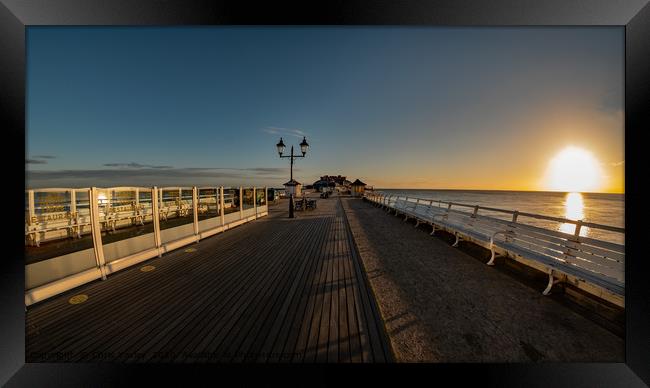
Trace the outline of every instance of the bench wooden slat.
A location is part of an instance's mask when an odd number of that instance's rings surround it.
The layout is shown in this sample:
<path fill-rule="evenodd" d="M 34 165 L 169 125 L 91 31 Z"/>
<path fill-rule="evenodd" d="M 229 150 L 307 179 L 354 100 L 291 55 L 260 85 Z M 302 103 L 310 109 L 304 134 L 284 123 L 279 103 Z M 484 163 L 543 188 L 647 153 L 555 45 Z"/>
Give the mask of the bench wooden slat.
<path fill-rule="evenodd" d="M 591 253 L 597 255 L 609 258 L 623 263 L 625 259 L 625 255 L 624 250 L 618 251 L 614 251 L 590 244 L 580 243 L 572 241 L 567 241 L 566 246 L 572 249 L 580 250 Z"/>
<path fill-rule="evenodd" d="M 622 273 L 624 270 L 624 263 L 614 260 L 595 255 L 590 253 L 567 248 L 567 254 L 576 257 L 605 266 L 611 268 L 615 268 Z"/>

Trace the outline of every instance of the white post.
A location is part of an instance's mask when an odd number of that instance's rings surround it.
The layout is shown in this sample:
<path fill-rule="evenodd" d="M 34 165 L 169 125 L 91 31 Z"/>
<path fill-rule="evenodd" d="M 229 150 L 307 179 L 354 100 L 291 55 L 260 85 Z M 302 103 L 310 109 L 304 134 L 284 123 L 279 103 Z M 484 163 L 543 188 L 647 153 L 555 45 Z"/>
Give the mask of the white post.
<path fill-rule="evenodd" d="M 75 215 L 73 214 L 76 213 L 76 193 L 75 189 L 71 189 L 71 198 L 70 211 L 71 215 Z"/>
<path fill-rule="evenodd" d="M 220 200 L 219 198 L 220 206 L 220 211 L 221 225 L 223 226 L 225 223 L 225 216 L 224 197 L 224 189 L 222 185 L 219 189 L 220 193 Z"/>
<path fill-rule="evenodd" d="M 513 214 L 511 222 L 512 224 L 517 223 L 517 219 L 519 214 L 519 212 L 515 210 L 513 213 Z M 510 233 L 506 233 L 505 236 L 505 242 L 512 242 L 512 238 L 510 237 Z M 511 225 L 507 227 L 508 232 L 513 232 L 514 230 L 512 225 Z"/>
<path fill-rule="evenodd" d="M 579 236 L 582 225 L 582 221 L 578 220 L 576 225 L 574 234 L 573 239 L 567 239 L 567 242 L 572 241 L 578 244 L 580 244 L 579 240 Z M 566 261 L 570 264 L 573 264 L 573 259 L 575 259 L 574 255 L 571 254 L 570 251 L 572 248 L 567 244 L 566 248 L 564 252 L 564 257 Z M 549 290 L 547 287 L 547 291 Z"/>
<path fill-rule="evenodd" d="M 577 243 L 579 238 L 582 225 L 582 220 L 578 220 L 576 226 L 574 236 Z"/>
<path fill-rule="evenodd" d="M 243 190 L 241 186 L 239 188 L 239 203 L 240 215 L 240 219 L 243 219 Z"/>
<path fill-rule="evenodd" d="M 90 191 L 89 196 L 91 202 L 90 206 L 91 224 L 95 257 L 102 276 L 102 280 L 106 280 L 105 262 L 103 252 L 103 248 L 101 236 L 101 228 L 99 220 L 98 191 L 96 187 L 92 187 Z"/>
<path fill-rule="evenodd" d="M 76 225 L 77 223 L 76 206 L 76 193 L 75 189 L 71 189 L 70 200 L 70 225 Z M 74 238 L 75 229 L 79 227 L 73 227 L 69 229 L 70 232 L 73 238 Z M 80 234 L 79 232 L 79 237 L 81 237 Z"/>
<path fill-rule="evenodd" d="M 194 224 L 194 234 L 197 235 L 197 242 L 199 241 L 198 234 L 199 234 L 198 217 L 198 200 L 197 202 L 198 194 L 198 190 L 196 186 L 195 185 L 192 189 L 193 214 Z"/>
<path fill-rule="evenodd" d="M 159 198 L 158 194 L 159 194 L 158 188 L 154 186 L 152 189 L 152 218 L 154 226 L 154 235 L 156 248 L 158 248 L 158 257 L 161 257 L 161 253 L 160 249 L 161 245 L 161 240 L 159 218 Z M 160 193 L 163 191 L 161 189 Z M 162 195 L 159 196 L 162 197 Z"/>
<path fill-rule="evenodd" d="M 268 199 L 268 188 L 266 187 L 264 187 L 264 204 L 265 204 L 267 208 L 267 213 L 268 211 L 268 206 L 269 208 Z"/>
<path fill-rule="evenodd" d="M 29 221 L 31 224 L 34 220 L 35 214 L 34 195 L 34 191 L 29 189 L 28 194 L 28 199 L 29 217 L 30 217 Z"/>
<path fill-rule="evenodd" d="M 256 191 L 256 187 L 253 187 L 253 200 L 255 212 L 255 219 L 257 219 L 257 208 Z"/>
<path fill-rule="evenodd" d="M 136 211 L 139 207 L 139 188 L 136 188 L 135 191 L 135 205 Z"/>

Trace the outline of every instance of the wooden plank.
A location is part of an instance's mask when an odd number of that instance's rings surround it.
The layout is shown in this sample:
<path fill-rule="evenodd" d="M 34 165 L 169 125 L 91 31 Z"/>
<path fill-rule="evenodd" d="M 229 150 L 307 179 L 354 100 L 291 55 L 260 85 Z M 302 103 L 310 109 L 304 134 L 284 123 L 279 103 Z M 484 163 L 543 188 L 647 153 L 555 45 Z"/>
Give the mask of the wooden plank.
<path fill-rule="evenodd" d="M 315 271 L 312 273 L 310 281 L 307 285 L 299 302 L 299 306 L 296 310 L 295 318 L 288 332 L 286 341 L 280 352 L 282 354 L 292 354 L 293 356 L 289 359 L 279 361 L 292 361 L 296 362 L 304 360 L 304 356 L 307 340 L 306 336 L 310 329 L 311 321 L 315 305 L 311 302 L 315 299 L 318 283 L 324 263 L 324 257 L 323 253 L 329 234 L 329 227 L 331 224 L 331 216 L 326 219 L 327 227 L 323 235 L 319 245 L 319 254 L 316 255 Z"/>
<path fill-rule="evenodd" d="M 282 319 L 276 319 L 272 327 L 267 330 L 263 328 L 251 347 L 255 351 L 259 348 L 259 354 L 258 361 L 264 361 L 277 362 L 290 360 L 290 354 L 282 353 L 287 340 L 289 330 L 297 318 L 300 301 L 301 296 L 308 292 L 308 287 L 318 260 L 314 258 L 321 246 L 327 225 L 326 219 L 320 219 L 317 236 L 310 248 L 306 253 L 305 257 L 307 262 L 305 269 L 296 279 L 290 292 L 291 298 L 285 298 L 283 305 L 277 315 Z"/>
<path fill-rule="evenodd" d="M 339 242 L 341 238 L 341 226 L 337 219 L 335 225 L 336 237 L 332 245 L 332 264 L 330 282 L 330 290 L 329 294 L 330 298 L 330 307 L 329 322 L 328 326 L 329 330 L 328 336 L 327 355 L 327 361 L 332 362 L 338 362 L 339 358 L 339 329 L 338 325 L 339 317 L 339 308 L 338 304 L 339 300 L 339 274 L 338 269 L 339 263 L 345 256 L 345 252 L 339 252 Z"/>
<path fill-rule="evenodd" d="M 257 298 L 258 302 L 257 309 L 262 309 L 256 311 L 251 309 L 249 315 L 243 315 L 240 319 L 242 326 L 238 337 L 231 338 L 228 340 L 235 344 L 231 347 L 235 356 L 231 358 L 230 362 L 240 362 L 246 360 L 246 356 L 251 342 L 254 340 L 257 333 L 265 322 L 272 321 L 273 317 L 269 317 L 270 310 L 286 298 L 286 294 L 290 290 L 295 268 L 301 270 L 305 263 L 301 256 L 294 254 L 296 249 L 288 249 L 285 261 L 287 262 L 287 270 L 280 272 L 278 277 L 274 280 L 268 283 L 269 287 L 265 290 L 261 289 L 261 297 Z M 307 225 L 300 226 L 307 231 L 302 239 L 296 239 L 297 249 L 304 251 L 308 250 L 308 245 L 312 240 L 313 231 L 316 229 L 317 223 L 311 222 Z M 303 246 L 307 243 L 307 247 Z M 250 355 L 248 359 L 250 362 Z"/>
<path fill-rule="evenodd" d="M 359 282 L 355 274 L 353 266 L 350 259 L 346 259 L 344 262 L 344 271 L 346 279 L 350 279 L 346 283 L 346 314 L 348 318 L 348 324 L 347 328 L 349 341 L 350 357 L 350 362 L 363 362 L 363 355 L 361 333 L 359 329 L 359 323 L 358 310 L 356 304 L 357 299 L 356 295 L 358 292 L 359 286 Z M 341 241 L 341 244 L 345 244 L 345 241 Z"/>
<path fill-rule="evenodd" d="M 368 353 L 368 361 L 381 362 L 387 362 L 387 339 L 379 323 L 381 319 L 376 307 L 375 302 L 365 276 L 365 272 L 356 251 L 353 237 L 346 217 L 339 199 L 339 205 L 345 222 L 349 247 L 354 265 L 357 278 L 360 285 L 361 307 L 365 321 L 365 328 L 370 346 Z"/>
<path fill-rule="evenodd" d="M 364 293 L 357 287 L 354 293 L 354 304 L 360 343 L 360 354 L 363 362 L 373 362 L 372 351 L 372 346 L 369 338 L 370 332 L 367 325 L 368 319 L 366 315 L 367 311 L 364 307 Z M 351 273 L 354 274 L 355 278 L 357 284 L 363 284 L 361 280 L 358 266 L 355 261 L 351 261 Z"/>
<path fill-rule="evenodd" d="M 326 263 L 321 279 L 322 284 L 316 303 L 316 316 L 311 333 L 312 341 L 309 341 L 305 357 L 305 362 L 327 362 L 327 350 L 329 330 L 330 299 L 329 295 L 331 291 L 331 273 L 333 257 L 332 251 L 333 241 L 336 237 L 336 229 L 332 228 L 325 251 Z"/>
<path fill-rule="evenodd" d="M 337 242 L 337 251 L 341 258 L 338 262 L 338 274 L 339 278 L 338 285 L 338 309 L 339 307 L 338 315 L 339 319 L 338 326 L 339 331 L 338 332 L 339 362 L 350 362 L 350 343 L 348 327 L 349 323 L 347 315 L 347 294 L 349 285 L 348 274 L 345 265 L 347 258 L 345 254 L 345 249 L 343 240 L 342 239 Z"/>

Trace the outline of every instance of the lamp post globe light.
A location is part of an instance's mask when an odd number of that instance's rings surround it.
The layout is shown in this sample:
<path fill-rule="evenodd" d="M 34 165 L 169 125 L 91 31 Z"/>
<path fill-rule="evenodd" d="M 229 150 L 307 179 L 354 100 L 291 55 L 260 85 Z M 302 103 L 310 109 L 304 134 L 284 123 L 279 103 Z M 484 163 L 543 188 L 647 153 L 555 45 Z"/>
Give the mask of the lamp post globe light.
<path fill-rule="evenodd" d="M 292 144 L 291 149 L 291 154 L 284 156 L 283 155 L 285 148 L 285 146 L 281 137 L 280 140 L 276 145 L 278 152 L 280 158 L 290 158 L 290 184 L 293 180 L 293 169 L 294 159 L 304 157 L 306 155 L 309 145 L 306 140 L 306 137 L 303 136 L 303 141 L 299 144 L 300 146 L 302 155 L 294 155 L 294 148 Z M 293 196 L 294 194 L 292 190 L 289 197 L 289 218 L 294 218 L 294 203 Z"/>

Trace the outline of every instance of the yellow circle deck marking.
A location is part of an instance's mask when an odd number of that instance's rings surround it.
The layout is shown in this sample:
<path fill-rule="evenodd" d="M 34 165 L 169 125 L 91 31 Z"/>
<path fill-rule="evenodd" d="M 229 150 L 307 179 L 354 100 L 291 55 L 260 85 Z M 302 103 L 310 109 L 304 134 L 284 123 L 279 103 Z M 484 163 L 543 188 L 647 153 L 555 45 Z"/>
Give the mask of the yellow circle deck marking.
<path fill-rule="evenodd" d="M 153 270 L 157 267 L 150 265 L 149 265 L 142 267 L 140 270 L 143 272 L 148 272 Z"/>
<path fill-rule="evenodd" d="M 185 249 L 184 252 L 191 253 L 189 252 L 194 252 L 197 250 L 194 248 L 187 248 L 189 249 Z"/>
<path fill-rule="evenodd" d="M 84 302 L 87 301 L 88 297 L 88 296 L 84 294 L 80 294 L 75 296 L 74 296 L 69 299 L 69 303 L 72 304 L 79 304 Z"/>

